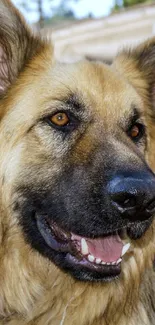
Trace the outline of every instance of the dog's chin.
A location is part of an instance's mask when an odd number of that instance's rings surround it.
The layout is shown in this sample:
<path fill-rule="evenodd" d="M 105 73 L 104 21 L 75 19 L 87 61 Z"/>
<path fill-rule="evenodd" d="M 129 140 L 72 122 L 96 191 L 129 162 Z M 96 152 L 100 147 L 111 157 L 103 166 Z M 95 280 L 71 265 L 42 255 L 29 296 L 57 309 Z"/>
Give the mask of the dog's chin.
<path fill-rule="evenodd" d="M 149 226 L 151 221 L 129 225 L 125 228 L 115 230 L 110 233 L 103 234 L 103 237 L 95 238 L 82 237 L 79 235 L 66 231 L 50 220 L 47 215 L 39 215 L 35 214 L 35 220 L 37 227 L 37 231 L 40 237 L 37 241 L 32 243 L 34 247 L 51 260 L 60 268 L 70 273 L 73 277 L 82 281 L 112 281 L 119 277 L 121 273 L 121 265 L 125 255 L 125 263 L 127 263 L 128 258 L 132 254 L 133 248 L 131 244 L 131 239 L 137 239 L 143 236 L 143 235 Z"/>

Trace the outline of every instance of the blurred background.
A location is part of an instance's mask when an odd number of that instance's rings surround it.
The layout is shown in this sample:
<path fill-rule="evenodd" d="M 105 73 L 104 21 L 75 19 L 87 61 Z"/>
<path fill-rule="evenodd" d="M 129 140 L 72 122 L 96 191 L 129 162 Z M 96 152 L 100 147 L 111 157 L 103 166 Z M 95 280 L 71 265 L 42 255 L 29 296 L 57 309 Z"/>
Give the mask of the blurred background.
<path fill-rule="evenodd" d="M 125 46 L 131 46 L 136 44 L 145 39 L 155 35 L 155 0 L 81 0 L 12 0 L 17 7 L 22 11 L 28 22 L 32 24 L 33 28 L 41 30 L 41 33 L 47 35 L 53 40 L 55 47 L 56 58 L 64 62 L 72 62 L 84 58 L 91 60 L 102 60 L 107 62 L 111 62 L 116 53 Z"/>

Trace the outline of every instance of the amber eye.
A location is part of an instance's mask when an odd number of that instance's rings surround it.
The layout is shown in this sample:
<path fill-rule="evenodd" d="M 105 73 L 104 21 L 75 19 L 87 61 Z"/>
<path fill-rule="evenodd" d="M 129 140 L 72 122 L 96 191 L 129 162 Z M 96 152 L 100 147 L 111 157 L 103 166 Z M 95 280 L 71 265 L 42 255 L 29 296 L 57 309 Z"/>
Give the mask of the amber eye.
<path fill-rule="evenodd" d="M 131 138 L 137 138 L 135 137 L 139 136 L 140 130 L 138 126 L 136 125 L 135 125 L 131 128 L 130 133 Z"/>
<path fill-rule="evenodd" d="M 128 136 L 129 135 L 131 139 L 136 140 L 134 141 L 138 140 L 143 136 L 144 132 L 144 126 L 142 124 L 138 123 L 137 123 L 133 125 L 128 132 Z"/>
<path fill-rule="evenodd" d="M 69 124 L 69 119 L 68 115 L 64 112 L 60 112 L 55 114 L 51 117 L 50 116 L 50 121 L 55 125 L 59 127 L 61 127 L 65 126 Z"/>

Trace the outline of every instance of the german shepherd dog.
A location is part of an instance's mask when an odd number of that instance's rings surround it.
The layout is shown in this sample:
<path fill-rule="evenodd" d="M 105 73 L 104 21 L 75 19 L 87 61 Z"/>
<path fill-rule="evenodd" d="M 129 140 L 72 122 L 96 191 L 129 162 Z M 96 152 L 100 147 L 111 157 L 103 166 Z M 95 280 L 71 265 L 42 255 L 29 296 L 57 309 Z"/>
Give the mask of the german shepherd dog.
<path fill-rule="evenodd" d="M 0 233 L 0 325 L 155 325 L 155 275 L 153 267 L 155 248 L 155 228 L 153 218 L 155 210 L 155 104 L 155 37 L 132 50 L 125 50 L 117 56 L 112 65 L 95 62 L 84 61 L 72 64 L 63 64 L 55 61 L 52 43 L 33 34 L 18 11 L 14 7 L 9 0 L 0 0 L 0 7 Z"/>

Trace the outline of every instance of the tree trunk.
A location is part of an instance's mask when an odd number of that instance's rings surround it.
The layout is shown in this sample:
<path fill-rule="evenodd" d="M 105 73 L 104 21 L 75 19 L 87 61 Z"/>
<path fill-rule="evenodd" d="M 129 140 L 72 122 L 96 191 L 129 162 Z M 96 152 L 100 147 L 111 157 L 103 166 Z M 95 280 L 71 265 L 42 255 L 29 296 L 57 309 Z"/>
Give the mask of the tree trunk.
<path fill-rule="evenodd" d="M 39 16 L 39 20 L 38 24 L 39 22 L 39 27 L 42 28 L 43 28 L 44 24 L 44 19 L 43 10 L 42 6 L 43 0 L 38 0 L 38 8 Z"/>

